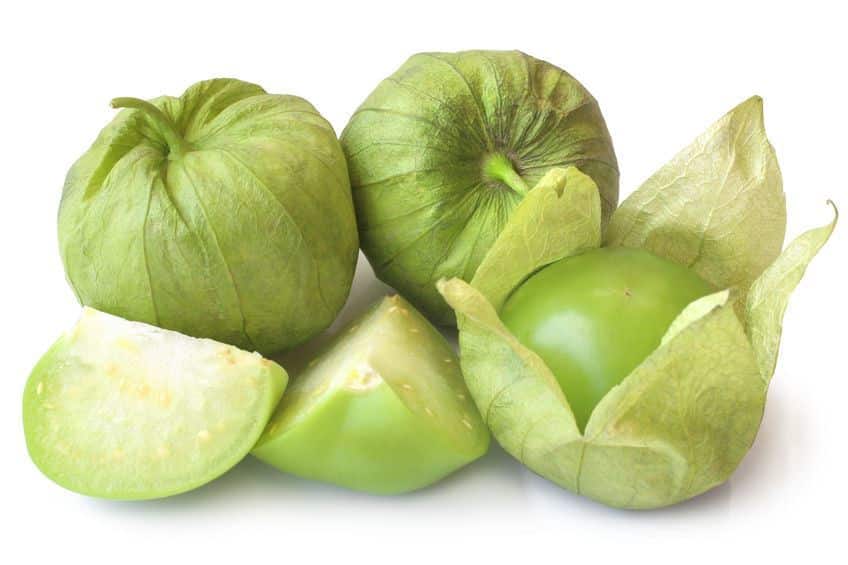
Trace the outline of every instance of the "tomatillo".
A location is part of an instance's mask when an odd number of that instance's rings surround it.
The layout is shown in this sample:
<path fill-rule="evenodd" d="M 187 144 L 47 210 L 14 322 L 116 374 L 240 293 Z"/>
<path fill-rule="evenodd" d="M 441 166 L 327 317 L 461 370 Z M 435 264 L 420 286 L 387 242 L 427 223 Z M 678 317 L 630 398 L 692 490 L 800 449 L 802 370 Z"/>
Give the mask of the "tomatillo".
<path fill-rule="evenodd" d="M 672 322 L 689 303 L 714 291 L 708 283 L 686 267 L 643 250 L 622 247 L 597 249 L 561 260 L 545 267 L 530 277 L 512 293 L 502 308 L 501 319 L 520 342 L 538 354 L 551 370 L 566 396 L 579 427 L 583 430 L 594 408 L 610 389 L 617 385 L 657 347 Z"/>
<path fill-rule="evenodd" d="M 428 486 L 483 455 L 489 446 L 489 433 L 476 408 L 463 380 L 458 360 L 451 346 L 428 321 L 400 296 L 386 297 L 336 336 L 324 352 L 312 361 L 294 380 L 294 384 L 281 402 L 253 451 L 255 456 L 284 472 L 374 494 L 399 494 Z"/>
<path fill-rule="evenodd" d="M 220 342 L 193 338 L 182 334 L 85 308 L 76 327 L 62 335 L 40 360 L 29 377 L 23 397 L 23 424 L 27 448 L 34 463 L 47 477 L 63 487 L 85 495 L 118 500 L 143 500 L 165 497 L 192 490 L 222 475 L 244 458 L 257 441 L 286 388 L 289 376 L 281 366 L 260 356 Z"/>

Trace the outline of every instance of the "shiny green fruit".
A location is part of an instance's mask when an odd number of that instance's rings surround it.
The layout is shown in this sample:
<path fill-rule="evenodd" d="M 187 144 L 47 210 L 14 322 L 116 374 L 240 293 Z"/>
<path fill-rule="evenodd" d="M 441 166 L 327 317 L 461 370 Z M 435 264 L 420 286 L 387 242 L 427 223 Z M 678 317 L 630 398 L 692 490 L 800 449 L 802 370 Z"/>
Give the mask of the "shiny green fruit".
<path fill-rule="evenodd" d="M 383 300 L 341 333 L 320 357 L 312 361 L 306 370 L 295 379 L 253 452 L 257 457 L 283 471 L 306 478 L 319 480 L 358 490 L 382 494 L 402 493 L 425 487 L 483 455 L 488 447 L 489 435 L 465 386 L 454 351 L 429 322 L 400 297 L 394 296 Z"/>
<path fill-rule="evenodd" d="M 126 320 L 87 308 L 75 328 L 61 337 L 39 361 L 26 384 L 23 403 L 24 430 L 30 457 L 46 476 L 66 488 L 86 495 L 114 499 L 135 500 L 163 497 L 191 490 L 216 478 L 240 461 L 255 444 L 286 386 L 288 376 L 280 366 L 259 356 L 212 340 L 191 338 L 177 333 Z"/>
<path fill-rule="evenodd" d="M 567 398 L 579 427 L 583 429 L 597 403 L 658 347 L 663 336 L 676 316 L 691 302 L 714 291 L 709 284 L 685 267 L 640 249 L 601 248 L 555 262 L 533 275 L 513 292 L 502 308 L 501 319 L 521 343 L 538 354 L 554 374 Z"/>

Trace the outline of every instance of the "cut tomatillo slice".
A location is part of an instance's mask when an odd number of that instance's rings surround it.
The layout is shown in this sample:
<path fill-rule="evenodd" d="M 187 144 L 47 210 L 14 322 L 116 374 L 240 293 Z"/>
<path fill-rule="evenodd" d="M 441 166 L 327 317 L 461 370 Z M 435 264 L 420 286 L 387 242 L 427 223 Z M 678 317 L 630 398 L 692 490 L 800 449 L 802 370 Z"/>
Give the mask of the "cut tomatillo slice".
<path fill-rule="evenodd" d="M 427 486 L 484 454 L 488 447 L 489 435 L 465 386 L 455 352 L 433 326 L 401 297 L 394 296 L 384 299 L 336 337 L 321 356 L 313 361 L 294 381 L 253 452 L 257 457 L 286 472 L 359 490 L 383 494 L 402 493 Z"/>
<path fill-rule="evenodd" d="M 197 339 L 86 308 L 76 327 L 61 337 L 39 361 L 26 384 L 23 405 L 24 427 L 28 449 L 35 464 L 52 480 L 64 487 L 83 494 L 114 499 L 149 499 L 177 494 L 198 487 L 224 473 L 242 459 L 255 444 L 285 388 L 288 376 L 280 366 L 255 354 L 207 339 Z"/>

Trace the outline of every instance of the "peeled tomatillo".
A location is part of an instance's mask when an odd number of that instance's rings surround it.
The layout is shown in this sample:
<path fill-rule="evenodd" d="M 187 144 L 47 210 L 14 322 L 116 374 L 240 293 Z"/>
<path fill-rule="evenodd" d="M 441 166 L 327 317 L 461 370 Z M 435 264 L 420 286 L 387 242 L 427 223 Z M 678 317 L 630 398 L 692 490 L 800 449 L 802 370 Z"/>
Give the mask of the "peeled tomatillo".
<path fill-rule="evenodd" d="M 715 290 L 692 271 L 683 266 L 640 249 L 616 248 L 600 248 L 552 263 L 533 275 L 514 291 L 502 307 L 501 320 L 520 342 L 538 354 L 551 370 L 567 398 L 579 427 L 583 430 L 594 408 L 609 390 L 618 384 L 656 348 L 672 322 L 689 303 Z"/>

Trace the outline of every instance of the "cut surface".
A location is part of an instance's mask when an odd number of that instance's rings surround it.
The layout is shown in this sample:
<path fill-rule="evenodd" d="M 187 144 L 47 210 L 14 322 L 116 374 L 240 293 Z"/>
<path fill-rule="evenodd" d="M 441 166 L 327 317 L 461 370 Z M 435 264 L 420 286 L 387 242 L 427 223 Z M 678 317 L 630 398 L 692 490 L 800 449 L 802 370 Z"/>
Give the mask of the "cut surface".
<path fill-rule="evenodd" d="M 37 364 L 28 381 L 24 396 L 24 425 L 28 448 L 33 461 L 45 474 L 60 485 L 83 494 L 114 499 L 149 499 L 180 493 L 202 485 L 228 470 L 246 455 L 259 436 L 287 383 L 284 369 L 258 355 L 210 340 L 193 338 L 140 323 L 132 322 L 87 308 L 77 326 L 59 339 Z"/>
<path fill-rule="evenodd" d="M 325 353 L 314 361 L 295 381 L 277 410 L 254 451 L 256 456 L 282 470 L 302 477 L 316 479 L 368 492 L 395 493 L 413 490 L 430 484 L 485 453 L 489 436 L 464 384 L 454 352 L 438 332 L 404 300 L 396 296 L 384 300 L 341 333 Z"/>

